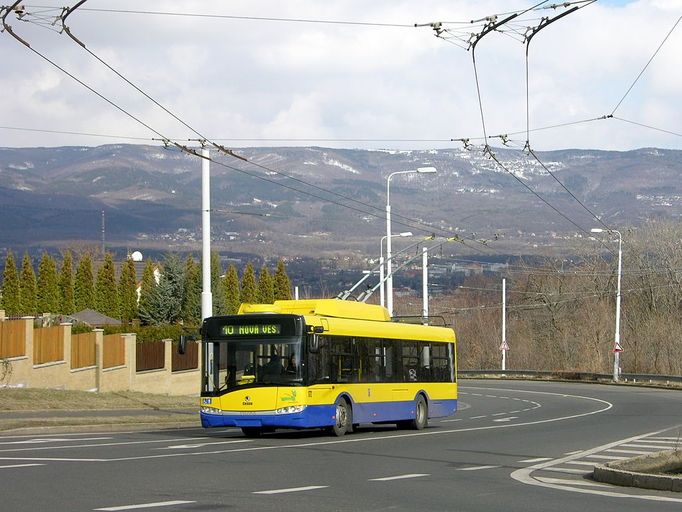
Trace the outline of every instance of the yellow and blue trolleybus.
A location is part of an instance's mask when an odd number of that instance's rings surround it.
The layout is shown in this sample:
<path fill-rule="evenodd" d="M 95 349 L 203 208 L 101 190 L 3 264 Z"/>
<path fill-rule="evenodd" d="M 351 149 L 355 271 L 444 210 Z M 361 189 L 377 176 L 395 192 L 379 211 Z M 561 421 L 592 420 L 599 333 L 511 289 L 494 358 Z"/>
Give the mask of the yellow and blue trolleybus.
<path fill-rule="evenodd" d="M 242 304 L 238 315 L 210 317 L 204 320 L 201 332 L 203 347 L 201 406 L 200 414 L 203 427 L 239 427 L 249 437 L 280 428 L 324 428 L 341 437 L 359 423 L 395 423 L 400 427 L 423 429 L 431 418 L 453 415 L 457 408 L 456 347 L 455 333 L 451 328 L 393 322 L 384 307 L 334 299 L 277 301 L 273 304 Z"/>

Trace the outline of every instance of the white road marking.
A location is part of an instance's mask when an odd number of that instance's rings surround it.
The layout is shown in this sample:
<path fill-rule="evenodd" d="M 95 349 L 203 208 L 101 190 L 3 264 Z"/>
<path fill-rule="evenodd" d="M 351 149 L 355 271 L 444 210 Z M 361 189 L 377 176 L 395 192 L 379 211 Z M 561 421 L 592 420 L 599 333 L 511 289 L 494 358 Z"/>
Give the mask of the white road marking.
<path fill-rule="evenodd" d="M 460 418 L 456 419 L 441 420 L 441 423 L 458 422 L 463 420 Z"/>
<path fill-rule="evenodd" d="M 515 428 L 532 425 L 551 423 L 599 414 L 609 410 L 614 406 L 609 402 L 596 398 L 577 395 L 567 395 L 558 393 L 521 390 L 513 390 L 514 392 L 556 396 L 580 399 L 598 403 L 604 405 L 599 409 L 588 412 L 539 420 L 516 423 L 502 424 L 440 430 L 430 430 L 411 433 L 392 434 L 373 437 L 355 438 L 346 438 L 327 441 L 271 446 L 262 446 L 198 452 L 185 452 L 181 454 L 169 454 L 115 458 L 106 460 L 111 462 L 141 460 L 159 458 L 215 455 L 219 454 L 282 449 L 291 449 L 341 444 L 368 442 L 373 442 L 406 438 L 467 432 L 496 429 Z"/>
<path fill-rule="evenodd" d="M 0 457 L 0 460 L 13 461 L 47 461 L 70 462 L 105 462 L 109 459 L 71 458 L 61 458 L 39 457 Z"/>
<path fill-rule="evenodd" d="M 536 458 L 532 459 L 529 459 L 517 461 L 520 463 L 534 463 L 548 461 L 553 459 L 550 458 Z"/>
<path fill-rule="evenodd" d="M 534 477 L 530 475 L 536 471 L 553 471 L 552 466 L 562 464 L 575 459 L 594 455 L 620 445 L 624 443 L 636 441 L 644 437 L 653 436 L 671 430 L 667 428 L 662 430 L 643 435 L 636 436 L 593 448 L 582 452 L 578 452 L 563 458 L 541 463 L 514 471 L 510 476 L 515 480 L 530 485 L 585 494 L 592 494 L 611 497 L 682 503 L 682 499 L 655 495 L 628 494 L 623 492 L 619 492 L 604 490 L 578 488 L 577 486 L 545 482 L 540 480 L 540 477 Z"/>
<path fill-rule="evenodd" d="M 582 450 L 576 450 L 578 451 L 573 451 L 564 453 L 564 455 L 570 456 L 573 455 L 580 453 L 582 453 Z"/>
<path fill-rule="evenodd" d="M 92 438 L 40 438 L 18 441 L 0 442 L 0 445 L 9 445 L 32 444 L 40 444 L 54 442 L 74 442 L 85 441 L 104 440 L 113 439 L 113 437 L 96 437 Z"/>
<path fill-rule="evenodd" d="M 188 501 L 177 500 L 173 501 L 139 504 L 134 505 L 118 506 L 93 509 L 96 511 L 107 511 L 111 512 L 128 510 L 150 508 L 156 508 L 160 507 L 177 505 L 195 503 L 197 502 L 193 501 Z"/>
<path fill-rule="evenodd" d="M 584 458 L 596 459 L 609 460 L 607 461 L 623 460 L 627 459 L 630 457 L 620 456 L 615 456 L 609 455 L 611 456 L 597 455 L 588 455 Z"/>
<path fill-rule="evenodd" d="M 39 466 L 43 466 L 46 464 L 29 463 L 31 464 L 26 464 L 8 465 L 0 466 L 0 469 L 8 469 L 15 468 L 28 467 Z"/>
<path fill-rule="evenodd" d="M 568 461 L 564 463 L 566 464 L 579 465 L 594 467 L 593 466 L 598 463 L 594 461 L 593 462 L 587 461 Z"/>
<path fill-rule="evenodd" d="M 294 492 L 298 492 L 312 490 L 320 489 L 330 487 L 328 486 L 305 486 L 307 487 L 302 487 L 283 489 L 260 491 L 253 492 L 253 494 L 266 494 L 264 495 L 287 493 Z"/>
<path fill-rule="evenodd" d="M 600 414 L 609 410 L 614 406 L 609 402 L 597 398 L 579 395 L 568 395 L 559 393 L 523 390 L 514 390 L 504 389 L 505 392 L 531 393 L 537 395 L 559 396 L 565 398 L 573 398 L 597 403 L 603 406 L 593 411 L 532 421 L 461 428 L 445 429 L 436 429 L 410 433 L 382 435 L 370 437 L 353 437 L 334 440 L 272 446 L 253 446 L 242 448 L 232 448 L 220 450 L 175 453 L 105 459 L 72 459 L 50 458 L 1 457 L 0 460 L 69 461 L 88 462 L 114 462 L 177 457 L 217 455 L 221 454 L 283 449 L 292 449 L 352 443 L 375 442 L 405 438 L 439 435 L 497 429 L 515 428 L 563 421 Z M 176 441 L 180 439 L 163 440 L 163 442 Z"/>
<path fill-rule="evenodd" d="M 547 471 L 564 473 L 579 474 L 588 474 L 590 473 L 583 469 L 566 468 L 556 467 L 546 467 L 548 468 L 543 468 L 542 471 Z"/>
<path fill-rule="evenodd" d="M 515 419 L 518 419 L 518 417 L 514 416 L 511 416 L 503 418 L 495 419 L 494 418 L 493 422 L 508 422 Z"/>
<path fill-rule="evenodd" d="M 207 446 L 226 444 L 244 443 L 253 442 L 249 439 L 239 439 L 235 440 L 218 442 L 211 442 L 192 444 L 176 445 L 158 448 L 155 448 L 160 450 L 175 449 L 184 449 L 199 448 Z"/>
<path fill-rule="evenodd" d="M 558 484 L 571 485 L 590 486 L 606 488 L 609 488 L 609 486 L 605 484 L 600 483 L 587 480 L 576 480 L 562 479 L 547 477 L 537 477 L 537 480 L 547 483 Z"/>
<path fill-rule="evenodd" d="M 491 469 L 500 467 L 502 466 L 496 465 L 485 465 L 483 466 L 477 466 L 461 468 L 457 468 L 458 471 L 474 471 L 487 469 Z"/>
<path fill-rule="evenodd" d="M 494 417 L 498 416 L 502 416 L 507 414 L 509 413 L 503 412 L 499 412 L 501 413 L 497 413 L 490 415 Z"/>
<path fill-rule="evenodd" d="M 627 448 L 648 448 L 648 449 L 660 451 L 666 448 L 659 445 L 637 444 L 630 443 L 626 444 L 620 445 Z"/>
<path fill-rule="evenodd" d="M 655 436 L 651 437 L 647 437 L 646 439 L 647 441 L 652 440 L 658 440 L 675 441 L 680 442 L 681 438 L 679 437 L 674 437 L 658 436 Z"/>
<path fill-rule="evenodd" d="M 651 451 L 632 450 L 624 449 L 618 449 L 614 448 L 614 449 L 605 450 L 605 452 L 610 453 L 622 453 L 636 455 L 644 455 L 652 453 Z"/>
<path fill-rule="evenodd" d="M 420 477 L 431 476 L 428 474 L 407 474 L 403 475 L 400 475 L 388 477 L 385 477 L 369 479 L 369 481 L 391 481 L 396 480 L 416 478 Z"/>
<path fill-rule="evenodd" d="M 474 420 L 475 419 L 480 419 L 485 418 L 488 416 L 486 415 L 482 415 L 478 416 L 475 416 L 468 419 L 470 419 Z"/>
<path fill-rule="evenodd" d="M 43 450 L 57 450 L 81 448 L 106 447 L 109 446 L 137 445 L 144 444 L 154 444 L 172 442 L 205 439 L 205 437 L 198 438 L 181 438 L 156 440 L 134 441 L 125 441 L 109 443 L 99 443 L 75 445 L 59 446 L 45 446 L 28 448 L 24 447 L 20 448 L 12 448 L 0 449 L 0 452 L 34 451 Z"/>

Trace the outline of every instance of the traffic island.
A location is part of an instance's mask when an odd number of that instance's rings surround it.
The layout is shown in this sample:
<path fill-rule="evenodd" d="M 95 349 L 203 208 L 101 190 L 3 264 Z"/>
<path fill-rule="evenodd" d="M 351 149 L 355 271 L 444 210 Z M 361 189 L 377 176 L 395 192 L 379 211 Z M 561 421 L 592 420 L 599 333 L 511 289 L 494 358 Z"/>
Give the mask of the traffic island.
<path fill-rule="evenodd" d="M 624 460 L 610 462 L 594 466 L 593 479 L 600 482 L 616 485 L 666 491 L 682 492 L 682 450 L 675 450 L 671 451 L 663 451 Z"/>

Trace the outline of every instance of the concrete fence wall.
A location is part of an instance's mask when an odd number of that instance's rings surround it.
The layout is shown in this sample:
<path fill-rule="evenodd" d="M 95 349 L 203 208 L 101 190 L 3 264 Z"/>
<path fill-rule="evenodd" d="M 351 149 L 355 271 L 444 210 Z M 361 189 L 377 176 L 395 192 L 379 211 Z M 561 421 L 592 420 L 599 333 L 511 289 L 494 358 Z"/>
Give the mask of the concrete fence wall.
<path fill-rule="evenodd" d="M 173 395 L 191 395 L 198 394 L 200 390 L 200 368 L 172 371 L 172 357 L 173 345 L 172 340 L 163 340 L 164 348 L 164 368 L 140 372 L 136 372 L 136 334 L 132 333 L 121 334 L 118 341 L 111 335 L 105 337 L 102 329 L 94 329 L 95 341 L 95 364 L 91 366 L 78 367 L 72 347 L 71 323 L 59 324 L 60 333 L 58 337 L 61 348 L 57 351 L 61 359 L 38 364 L 34 351 L 36 336 L 33 316 L 11 321 L 20 322 L 24 325 L 15 324 L 13 329 L 18 330 L 23 337 L 24 355 L 6 357 L 0 353 L 4 371 L 0 372 L 0 387 L 22 387 L 79 390 L 104 392 L 115 391 L 136 391 L 150 393 Z M 106 368 L 104 359 L 105 343 L 119 343 L 122 338 L 123 358 L 118 357 L 120 364 Z M 0 324 L 4 323 L 0 316 Z"/>

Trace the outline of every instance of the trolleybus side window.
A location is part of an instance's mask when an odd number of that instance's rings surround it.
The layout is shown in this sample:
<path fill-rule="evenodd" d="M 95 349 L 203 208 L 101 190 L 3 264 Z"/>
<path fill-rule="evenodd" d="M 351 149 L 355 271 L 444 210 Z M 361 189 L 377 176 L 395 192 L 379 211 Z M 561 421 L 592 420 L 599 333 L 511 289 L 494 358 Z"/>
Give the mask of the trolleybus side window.
<path fill-rule="evenodd" d="M 356 344 L 358 360 L 358 378 L 360 382 L 380 382 L 384 380 L 384 353 L 381 345 L 381 341 L 377 339 L 365 339 Z"/>

